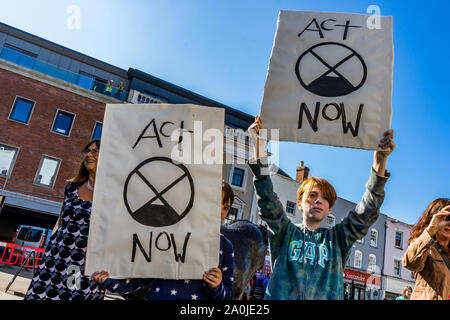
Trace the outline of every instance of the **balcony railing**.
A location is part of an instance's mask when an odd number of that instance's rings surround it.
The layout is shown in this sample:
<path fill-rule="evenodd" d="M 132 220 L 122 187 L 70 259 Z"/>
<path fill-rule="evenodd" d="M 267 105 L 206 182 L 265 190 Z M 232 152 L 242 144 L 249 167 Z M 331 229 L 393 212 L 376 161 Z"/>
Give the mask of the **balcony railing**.
<path fill-rule="evenodd" d="M 108 86 L 107 83 L 94 80 L 94 78 L 87 75 L 74 73 L 39 60 L 35 57 L 21 52 L 12 48 L 4 47 L 0 53 L 0 58 L 37 71 L 57 78 L 80 86 L 123 101 L 127 100 L 128 91 L 122 90 L 115 86 Z"/>

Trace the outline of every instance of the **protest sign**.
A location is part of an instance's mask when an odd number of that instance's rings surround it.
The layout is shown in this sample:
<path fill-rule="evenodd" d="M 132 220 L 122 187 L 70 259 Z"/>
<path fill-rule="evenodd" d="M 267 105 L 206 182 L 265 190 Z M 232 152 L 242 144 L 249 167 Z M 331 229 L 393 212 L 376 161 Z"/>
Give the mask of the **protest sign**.
<path fill-rule="evenodd" d="M 217 267 L 219 259 L 221 186 L 222 176 L 224 109 L 191 105 L 149 104 L 107 104 L 106 109 L 95 184 L 86 262 L 86 275 L 99 270 L 108 270 L 113 278 L 132 278 L 201 279 L 204 272 L 212 267 Z"/>
<path fill-rule="evenodd" d="M 377 150 L 379 141 L 390 127 L 391 119 L 392 74 L 393 60 L 392 17 L 380 17 L 380 25 L 374 29 L 368 22 L 371 16 L 358 14 L 285 11 L 280 11 L 276 33 L 268 71 L 260 113 L 265 129 L 279 129 L 279 140 Z"/>

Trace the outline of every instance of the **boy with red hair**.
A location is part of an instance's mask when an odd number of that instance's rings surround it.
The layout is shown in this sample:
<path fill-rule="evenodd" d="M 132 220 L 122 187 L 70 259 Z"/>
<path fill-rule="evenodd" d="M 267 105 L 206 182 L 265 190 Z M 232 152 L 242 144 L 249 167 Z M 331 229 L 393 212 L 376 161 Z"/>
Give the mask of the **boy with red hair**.
<path fill-rule="evenodd" d="M 298 191 L 298 205 L 303 217 L 303 224 L 295 225 L 286 215 L 277 195 L 274 191 L 270 176 L 261 174 L 267 165 L 267 159 L 265 155 L 265 148 L 261 148 L 258 141 L 255 145 L 260 147 L 255 150 L 257 163 L 248 163 L 254 175 L 254 183 L 258 201 L 259 213 L 261 217 L 268 225 L 271 230 L 270 239 L 270 246 L 273 271 L 265 295 L 265 299 L 284 300 L 282 299 L 297 300 L 327 299 L 340 300 L 344 299 L 344 285 L 343 276 L 345 264 L 353 244 L 356 240 L 364 237 L 367 233 L 369 228 L 377 219 L 379 215 L 379 211 L 384 199 L 384 186 L 390 174 L 385 170 L 387 158 L 396 146 L 393 140 L 393 130 L 389 130 L 381 140 L 379 146 L 386 151 L 375 151 L 374 160 L 369 179 L 366 185 L 366 190 L 360 202 L 347 216 L 341 223 L 337 224 L 331 229 L 321 228 L 323 221 L 331 211 L 337 197 L 334 188 L 324 179 L 312 177 L 303 182 Z M 249 127 L 249 132 L 258 135 L 262 127 L 262 120 L 257 116 L 254 123 Z"/>

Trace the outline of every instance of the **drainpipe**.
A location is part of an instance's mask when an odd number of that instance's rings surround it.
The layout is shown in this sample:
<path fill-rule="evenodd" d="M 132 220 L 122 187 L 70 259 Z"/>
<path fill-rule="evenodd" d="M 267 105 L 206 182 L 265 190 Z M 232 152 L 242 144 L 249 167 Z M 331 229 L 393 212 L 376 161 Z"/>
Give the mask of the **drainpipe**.
<path fill-rule="evenodd" d="M 385 231 L 383 257 L 383 261 L 381 273 L 381 281 L 382 299 L 386 298 L 385 297 L 385 291 L 386 284 L 384 271 L 385 267 L 386 246 L 387 232 L 388 227 L 387 225 L 387 221 L 388 217 L 386 217 L 385 226 Z"/>

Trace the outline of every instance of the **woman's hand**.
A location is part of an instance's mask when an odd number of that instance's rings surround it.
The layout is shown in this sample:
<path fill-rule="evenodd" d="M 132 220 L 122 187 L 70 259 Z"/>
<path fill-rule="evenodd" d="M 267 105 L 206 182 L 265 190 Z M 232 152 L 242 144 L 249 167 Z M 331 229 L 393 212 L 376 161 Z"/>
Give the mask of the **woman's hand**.
<path fill-rule="evenodd" d="M 450 205 L 449 205 L 440 210 L 438 213 L 434 214 L 427 228 L 426 229 L 430 235 L 432 237 L 441 230 L 445 228 L 446 227 L 450 227 L 450 221 L 445 220 L 450 214 Z"/>
<path fill-rule="evenodd" d="M 215 288 L 219 286 L 222 281 L 222 274 L 221 269 L 217 268 L 212 268 L 204 273 L 203 278 L 203 280 L 207 283 L 213 288 Z"/>
<path fill-rule="evenodd" d="M 91 280 L 92 280 L 100 284 L 101 284 L 107 280 L 110 276 L 110 274 L 109 272 L 105 270 L 100 270 L 102 271 L 97 271 L 92 274 L 91 276 Z"/>

